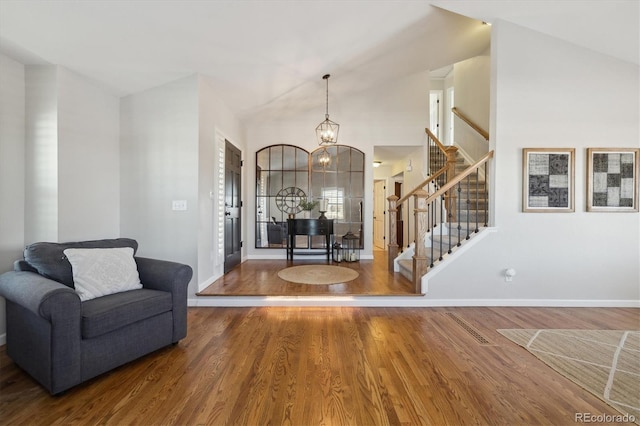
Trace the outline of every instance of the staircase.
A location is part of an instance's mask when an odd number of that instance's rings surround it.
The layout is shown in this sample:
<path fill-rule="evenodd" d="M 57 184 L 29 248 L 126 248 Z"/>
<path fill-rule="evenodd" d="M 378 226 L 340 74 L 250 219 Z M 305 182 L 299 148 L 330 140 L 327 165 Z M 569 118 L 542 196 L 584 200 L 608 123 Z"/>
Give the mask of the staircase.
<path fill-rule="evenodd" d="M 484 178 L 488 175 L 487 164 L 493 156 L 493 151 L 489 152 L 473 164 L 467 163 L 456 147 L 445 147 L 430 130 L 425 128 L 428 138 L 430 169 L 430 176 L 401 198 L 394 195 L 388 197 L 389 205 L 389 230 L 388 258 L 389 270 L 400 273 L 413 282 L 415 293 L 422 294 L 422 277 L 438 262 L 443 260 L 479 232 L 481 228 L 487 227 L 489 218 L 488 206 L 488 189 Z M 414 217 L 412 230 L 414 243 L 400 253 L 397 243 L 396 220 L 398 208 L 404 204 L 403 211 L 410 211 L 410 217 Z"/>
<path fill-rule="evenodd" d="M 432 268 L 436 262 L 443 260 L 444 256 L 451 253 L 469 239 L 483 226 L 487 226 L 488 218 L 488 203 L 486 187 L 486 182 L 476 169 L 469 176 L 456 190 L 456 196 L 461 202 L 457 204 L 456 221 L 440 224 L 442 231 L 436 227 L 428 234 L 425 243 L 427 247 L 427 264 Z M 413 283 L 413 261 L 412 257 L 414 253 L 413 246 L 400 256 L 398 262 L 399 272 Z M 456 153 L 455 174 L 458 175 L 466 170 L 471 166 L 458 151 Z M 432 146 L 430 150 L 431 170 L 436 170 L 435 160 L 438 148 Z M 444 178 L 437 178 L 437 187 L 444 186 Z M 451 241 L 457 241 L 458 237 L 462 237 L 460 244 L 451 245 Z"/>

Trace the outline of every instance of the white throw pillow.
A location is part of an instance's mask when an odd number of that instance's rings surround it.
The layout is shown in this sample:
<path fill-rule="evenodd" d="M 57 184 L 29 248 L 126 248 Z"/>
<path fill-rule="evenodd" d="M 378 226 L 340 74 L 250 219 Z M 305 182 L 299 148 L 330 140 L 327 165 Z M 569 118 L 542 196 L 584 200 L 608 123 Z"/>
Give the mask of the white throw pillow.
<path fill-rule="evenodd" d="M 120 292 L 142 288 L 133 254 L 133 248 L 129 247 L 117 248 L 65 249 L 64 253 L 71 264 L 75 289 L 82 301 Z"/>

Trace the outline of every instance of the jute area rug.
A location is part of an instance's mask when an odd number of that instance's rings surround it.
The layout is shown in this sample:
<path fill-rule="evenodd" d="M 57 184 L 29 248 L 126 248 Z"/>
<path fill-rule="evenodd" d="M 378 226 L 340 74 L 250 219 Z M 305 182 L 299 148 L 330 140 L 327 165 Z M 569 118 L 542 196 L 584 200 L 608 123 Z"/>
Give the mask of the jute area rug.
<path fill-rule="evenodd" d="M 640 331 L 610 330 L 514 329 L 503 329 L 497 331 L 514 342 L 520 345 L 561 374 L 602 399 L 622 413 L 627 415 L 628 420 L 640 424 Z"/>
<path fill-rule="evenodd" d="M 305 265 L 299 266 L 289 267 L 281 270 L 277 273 L 280 278 L 287 281 L 295 283 L 315 285 L 322 285 L 344 283 L 353 280 L 359 276 L 358 271 L 343 267 L 327 265 Z"/>

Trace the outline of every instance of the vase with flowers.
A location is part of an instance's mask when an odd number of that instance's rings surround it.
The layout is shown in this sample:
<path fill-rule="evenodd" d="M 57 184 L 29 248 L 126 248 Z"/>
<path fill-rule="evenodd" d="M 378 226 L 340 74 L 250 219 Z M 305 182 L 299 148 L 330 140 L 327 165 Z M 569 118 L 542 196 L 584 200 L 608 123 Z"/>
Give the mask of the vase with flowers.
<path fill-rule="evenodd" d="M 300 202 L 300 206 L 304 212 L 310 212 L 318 205 L 318 201 L 314 201 L 310 199 L 306 200 L 304 200 Z M 305 216 L 308 218 L 310 215 L 310 213 L 306 213 Z"/>

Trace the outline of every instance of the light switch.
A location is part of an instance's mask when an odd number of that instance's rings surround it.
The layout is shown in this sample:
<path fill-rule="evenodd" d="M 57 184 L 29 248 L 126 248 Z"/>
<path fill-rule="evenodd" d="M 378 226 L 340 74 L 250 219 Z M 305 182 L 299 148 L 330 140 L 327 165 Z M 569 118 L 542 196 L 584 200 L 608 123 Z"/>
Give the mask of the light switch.
<path fill-rule="evenodd" d="M 173 200 L 172 203 L 172 210 L 177 211 L 183 211 L 187 210 L 187 201 L 185 200 Z"/>

